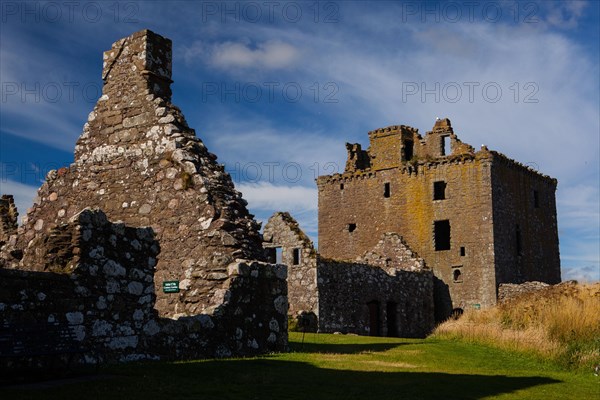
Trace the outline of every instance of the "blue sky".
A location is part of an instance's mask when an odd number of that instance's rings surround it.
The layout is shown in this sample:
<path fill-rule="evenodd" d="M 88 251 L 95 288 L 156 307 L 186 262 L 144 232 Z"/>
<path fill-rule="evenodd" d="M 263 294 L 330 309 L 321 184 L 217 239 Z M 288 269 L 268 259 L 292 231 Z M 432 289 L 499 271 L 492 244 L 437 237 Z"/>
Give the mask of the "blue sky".
<path fill-rule="evenodd" d="M 209 1 L 136 2 L 132 1 L 1 2 L 0 47 L 0 192 L 14 194 L 23 216 L 48 170 L 72 163 L 74 144 L 101 90 L 102 54 L 113 42 L 145 27 L 173 40 L 173 102 L 182 109 L 190 125 L 231 174 L 258 220 L 264 221 L 276 210 L 289 210 L 316 242 L 317 198 L 314 177 L 342 170 L 345 162 L 345 142 L 368 144 L 367 131 L 394 124 L 410 125 L 425 133 L 438 117 L 449 117 L 460 139 L 478 148 L 482 143 L 558 179 L 558 218 L 563 279 L 600 280 L 600 203 L 600 106 L 599 57 L 600 3 L 595 1 L 541 2 L 499 1 L 467 2 L 258 1 L 225 3 Z"/>

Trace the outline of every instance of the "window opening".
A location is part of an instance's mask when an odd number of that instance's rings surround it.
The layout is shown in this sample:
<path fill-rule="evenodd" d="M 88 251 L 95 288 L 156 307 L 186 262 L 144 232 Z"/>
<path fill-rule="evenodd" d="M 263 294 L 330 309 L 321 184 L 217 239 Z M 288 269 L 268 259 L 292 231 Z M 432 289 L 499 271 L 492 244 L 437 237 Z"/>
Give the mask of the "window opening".
<path fill-rule="evenodd" d="M 300 250 L 299 248 L 295 248 L 294 250 L 293 248 L 293 265 L 299 265 L 300 263 Z"/>
<path fill-rule="evenodd" d="M 404 161 L 410 161 L 413 157 L 413 148 L 414 142 L 410 140 L 405 140 L 404 143 L 403 151 Z"/>
<path fill-rule="evenodd" d="M 449 136 L 444 136 L 443 138 L 442 136 L 441 149 L 441 155 L 444 156 L 451 153 L 451 140 Z"/>
<path fill-rule="evenodd" d="M 462 273 L 461 273 L 460 269 L 455 269 L 453 272 L 453 280 L 454 282 L 458 282 L 462 281 L 461 277 Z"/>
<path fill-rule="evenodd" d="M 449 220 L 434 221 L 434 235 L 435 249 L 436 251 L 449 250 L 450 248 L 450 225 Z"/>
<path fill-rule="evenodd" d="M 442 200 L 446 198 L 445 192 L 446 186 L 446 182 L 444 181 L 437 181 L 435 182 L 434 183 L 434 200 Z"/>

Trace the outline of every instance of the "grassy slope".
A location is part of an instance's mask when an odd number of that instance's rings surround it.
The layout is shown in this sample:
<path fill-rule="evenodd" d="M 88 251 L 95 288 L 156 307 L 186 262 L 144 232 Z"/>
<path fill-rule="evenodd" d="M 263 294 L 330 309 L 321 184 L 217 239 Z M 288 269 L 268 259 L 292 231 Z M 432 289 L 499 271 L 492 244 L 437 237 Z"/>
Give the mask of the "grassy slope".
<path fill-rule="evenodd" d="M 561 371 L 557 366 L 521 355 L 475 344 L 439 339 L 416 340 L 330 335 L 306 334 L 305 344 L 301 346 L 301 334 L 292 333 L 290 338 L 293 352 L 243 360 L 214 360 L 180 363 L 132 364 L 108 368 L 102 373 L 111 374 L 111 378 L 67 385 L 51 389 L 0 389 L 0 398 L 87 399 L 301 399 L 517 399 L 600 399 L 600 378 L 592 374 Z"/>
<path fill-rule="evenodd" d="M 600 283 L 585 285 L 570 283 L 564 283 L 525 295 L 486 310 L 467 310 L 463 316 L 457 320 L 450 320 L 438 326 L 433 336 L 440 338 L 449 339 L 457 338 L 463 341 L 478 343 L 503 349 L 524 352 L 555 361 L 569 369 L 589 370 L 594 366 L 600 364 Z"/>

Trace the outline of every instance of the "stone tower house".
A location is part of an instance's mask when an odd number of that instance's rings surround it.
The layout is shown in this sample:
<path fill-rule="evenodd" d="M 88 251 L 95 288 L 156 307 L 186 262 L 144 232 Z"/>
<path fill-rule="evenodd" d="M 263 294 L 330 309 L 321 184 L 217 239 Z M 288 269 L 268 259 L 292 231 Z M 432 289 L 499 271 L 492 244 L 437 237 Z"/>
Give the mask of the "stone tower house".
<path fill-rule="evenodd" d="M 410 248 L 418 253 L 433 270 L 436 277 L 436 312 L 441 319 L 453 308 L 487 307 L 496 303 L 498 286 L 503 283 L 518 283 L 535 280 L 550 283 L 561 282 L 555 196 L 557 181 L 485 147 L 478 151 L 458 139 L 448 119 L 437 120 L 432 130 L 422 137 L 415 128 L 402 125 L 369 131 L 370 147 L 364 151 L 359 144 L 346 144 L 348 157 L 344 173 L 318 177 L 319 235 L 319 252 L 325 258 L 353 260 L 375 246 L 383 233 L 390 232 L 400 233 Z"/>
<path fill-rule="evenodd" d="M 113 221 L 121 221 L 132 226 L 147 226 L 153 228 L 161 248 L 156 262 L 155 275 L 156 308 L 162 316 L 173 317 L 210 312 L 217 305 L 222 303 L 227 294 L 228 266 L 238 259 L 265 261 L 258 225 L 246 208 L 247 203 L 235 189 L 230 177 L 188 125 L 180 110 L 171 103 L 171 41 L 148 30 L 143 30 L 116 42 L 104 55 L 102 76 L 104 83 L 102 95 L 91 113 L 76 146 L 74 163 L 69 167 L 50 172 L 45 183 L 39 190 L 34 206 L 23 220 L 23 227 L 16 246 L 24 251 L 21 268 L 42 270 L 44 265 L 37 265 L 35 253 L 42 250 L 33 240 L 65 222 L 86 207 L 99 207 Z M 179 281 L 179 292 L 165 294 L 162 286 L 165 281 Z"/>

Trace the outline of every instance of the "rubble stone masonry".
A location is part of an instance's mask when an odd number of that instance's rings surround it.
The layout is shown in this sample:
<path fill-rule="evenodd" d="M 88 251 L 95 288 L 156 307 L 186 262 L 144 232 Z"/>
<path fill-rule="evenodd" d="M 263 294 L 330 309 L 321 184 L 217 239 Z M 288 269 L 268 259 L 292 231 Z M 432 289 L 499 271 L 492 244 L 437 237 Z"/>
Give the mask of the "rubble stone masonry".
<path fill-rule="evenodd" d="M 19 267 L 31 270 L 37 249 L 32 242 L 35 236 L 49 232 L 87 206 L 99 207 L 113 220 L 120 220 L 132 226 L 151 226 L 161 246 L 161 256 L 157 261 L 155 276 L 156 307 L 161 316 L 175 317 L 205 312 L 211 298 L 222 289 L 227 277 L 227 266 L 237 259 L 264 261 L 258 225 L 247 210 L 245 201 L 234 187 L 230 177 L 188 125 L 179 109 L 171 103 L 171 41 L 145 29 L 114 43 L 111 50 L 104 53 L 103 94 L 89 116 L 75 150 L 75 162 L 69 167 L 50 172 L 46 181 L 39 190 L 34 206 L 23 220 L 23 226 L 17 246 L 25 251 Z M 179 281 L 182 290 L 177 294 L 163 294 L 162 286 L 163 281 Z"/>
<path fill-rule="evenodd" d="M 287 267 L 267 263 L 258 224 L 246 208 L 247 203 L 235 189 L 230 177 L 187 124 L 180 110 L 171 103 L 171 41 L 146 29 L 113 43 L 112 49 L 104 53 L 102 96 L 90 114 L 75 148 L 75 161 L 70 166 L 49 172 L 21 226 L 17 229 L 17 213 L 10 195 L 0 198 L 0 325 L 4 329 L 25 325 L 57 322 L 74 326 L 83 347 L 93 351 L 84 362 L 148 359 L 178 359 L 251 355 L 287 349 Z"/>
<path fill-rule="evenodd" d="M 312 243 L 289 213 L 277 212 L 269 220 L 264 229 L 265 248 L 272 250 L 279 248 L 281 252 L 281 261 L 288 266 L 289 315 L 293 318 L 315 318 L 315 324 L 310 323 L 309 329 L 315 329 L 321 332 L 337 332 L 379 336 L 424 337 L 433 329 L 434 323 L 433 275 L 422 259 L 409 248 L 400 236 L 392 233 L 384 234 L 372 249 L 352 261 L 326 259 L 317 254 Z M 273 250 L 271 262 L 275 261 L 276 254 Z"/>

